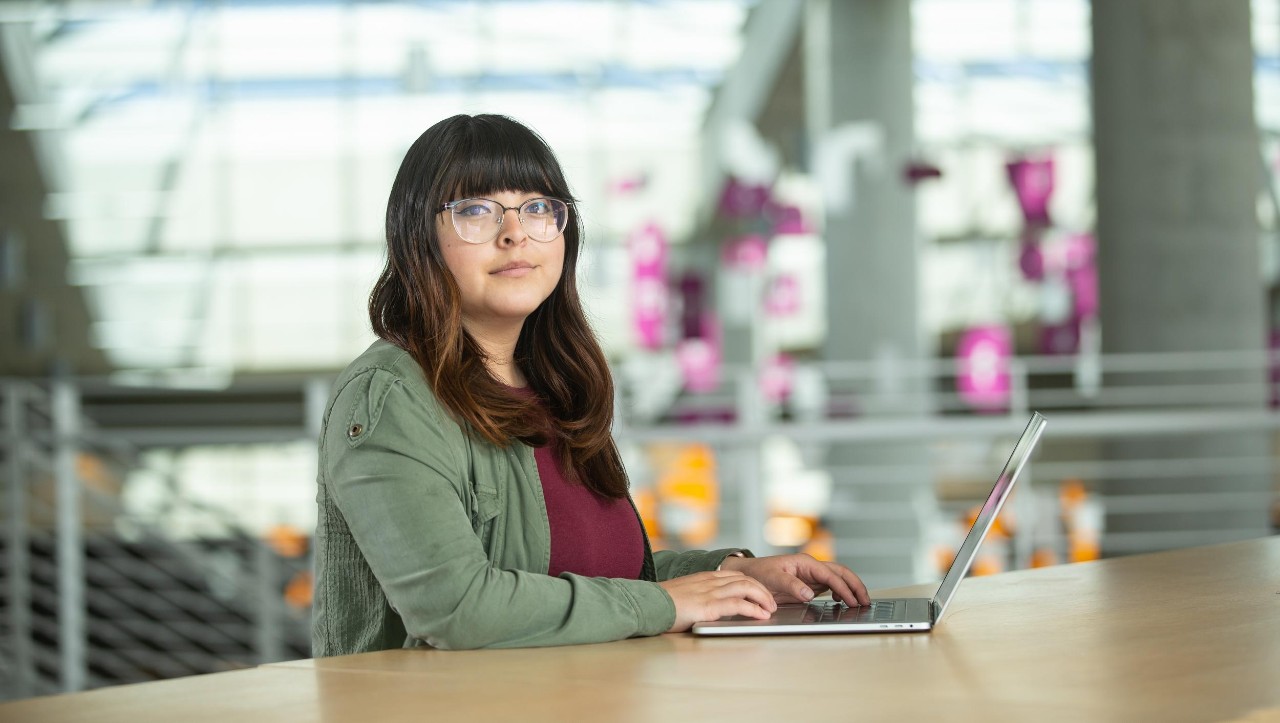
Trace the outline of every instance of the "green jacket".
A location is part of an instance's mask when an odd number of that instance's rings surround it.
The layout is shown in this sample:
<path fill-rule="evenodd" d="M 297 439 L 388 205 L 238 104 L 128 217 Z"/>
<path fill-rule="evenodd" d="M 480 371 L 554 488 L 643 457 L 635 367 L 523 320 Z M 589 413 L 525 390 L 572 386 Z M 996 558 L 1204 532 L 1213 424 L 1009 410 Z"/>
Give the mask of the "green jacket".
<path fill-rule="evenodd" d="M 646 536 L 642 580 L 547 575 L 550 556 L 550 531 L 533 449 L 517 442 L 503 449 L 470 437 L 437 401 L 416 362 L 405 351 L 380 340 L 352 363 L 339 378 L 325 414 L 319 454 L 313 633 L 313 655 L 318 657 L 422 645 L 453 649 L 558 645 L 607 641 L 664 632 L 675 622 L 672 598 L 655 582 L 717 567 L 733 550 L 652 553 Z"/>

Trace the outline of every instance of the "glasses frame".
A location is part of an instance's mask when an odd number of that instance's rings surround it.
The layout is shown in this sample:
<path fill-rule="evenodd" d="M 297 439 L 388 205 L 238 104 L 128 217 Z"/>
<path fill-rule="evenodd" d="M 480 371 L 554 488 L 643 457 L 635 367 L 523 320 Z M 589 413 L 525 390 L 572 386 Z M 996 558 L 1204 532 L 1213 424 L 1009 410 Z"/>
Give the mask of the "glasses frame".
<path fill-rule="evenodd" d="M 436 211 L 437 214 L 449 211 L 452 225 L 459 238 L 468 244 L 479 245 L 490 243 L 499 236 L 507 211 L 516 211 L 519 224 L 529 237 L 539 243 L 550 243 L 561 236 L 568 227 L 569 219 L 568 213 L 575 205 L 571 202 L 551 196 L 540 196 L 528 199 L 515 207 L 508 207 L 492 199 L 481 197 L 470 197 L 456 200 L 445 203 Z M 502 211 L 493 227 L 493 235 L 487 239 L 476 241 L 466 238 L 459 228 L 458 219 L 454 212 L 457 206 L 470 201 L 485 201 L 499 207 Z M 545 240 L 534 238 L 525 224 L 523 209 L 530 204 L 539 201 L 556 201 L 564 204 L 566 208 L 565 225 L 555 236 Z"/>

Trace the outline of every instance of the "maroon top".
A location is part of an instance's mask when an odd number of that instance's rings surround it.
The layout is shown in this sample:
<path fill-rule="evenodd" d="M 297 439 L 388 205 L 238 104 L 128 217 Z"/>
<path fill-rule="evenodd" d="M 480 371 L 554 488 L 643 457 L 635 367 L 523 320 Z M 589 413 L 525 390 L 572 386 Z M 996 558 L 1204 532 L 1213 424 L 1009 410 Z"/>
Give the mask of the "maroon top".
<path fill-rule="evenodd" d="M 644 549 L 639 520 L 628 500 L 607 498 L 564 478 L 561 466 L 553 451 L 554 444 L 534 449 L 544 494 L 550 528 L 551 550 L 548 574 L 557 576 L 566 571 L 586 576 L 639 579 L 644 562 Z"/>
<path fill-rule="evenodd" d="M 607 498 L 567 479 L 555 451 L 557 445 L 554 439 L 550 444 L 535 449 L 535 457 L 544 495 L 550 529 L 551 549 L 548 575 L 555 576 L 568 572 L 586 576 L 640 579 L 644 561 L 644 544 L 639 520 L 629 500 Z M 532 393 L 526 388 L 516 390 L 527 395 Z"/>

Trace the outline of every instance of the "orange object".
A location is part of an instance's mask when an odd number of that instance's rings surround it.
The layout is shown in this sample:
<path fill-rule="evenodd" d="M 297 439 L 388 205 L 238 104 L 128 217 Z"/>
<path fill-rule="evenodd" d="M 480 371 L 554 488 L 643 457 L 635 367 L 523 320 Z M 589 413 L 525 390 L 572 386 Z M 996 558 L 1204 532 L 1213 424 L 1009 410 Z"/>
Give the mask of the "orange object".
<path fill-rule="evenodd" d="M 836 558 L 835 554 L 834 537 L 830 531 L 818 525 L 807 544 L 802 551 L 821 561 L 834 561 Z"/>
<path fill-rule="evenodd" d="M 1059 563 L 1058 556 L 1054 550 L 1046 548 L 1038 548 L 1032 554 L 1030 564 L 1032 568 L 1050 567 Z"/>
<path fill-rule="evenodd" d="M 992 538 L 1009 538 L 1016 530 L 1016 525 L 1012 514 L 1008 506 L 1005 506 L 993 522 L 988 535 Z M 971 529 L 982 509 L 982 505 L 976 505 L 969 510 L 965 518 L 966 529 Z"/>
<path fill-rule="evenodd" d="M 309 570 L 299 571 L 287 584 L 284 593 L 284 601 L 293 608 L 302 609 L 311 607 L 313 599 L 313 579 Z"/>
<path fill-rule="evenodd" d="M 662 549 L 663 532 L 657 516 L 657 503 L 654 491 L 648 487 L 635 491 L 632 496 L 643 525 L 654 549 Z"/>
<path fill-rule="evenodd" d="M 685 444 L 659 451 L 669 454 L 665 464 L 654 466 L 662 470 L 655 485 L 658 516 L 662 521 L 661 526 L 666 533 L 679 539 L 682 544 L 697 548 L 712 541 L 717 534 L 719 501 L 714 450 L 706 444 Z"/>
<path fill-rule="evenodd" d="M 1092 561 L 1100 559 L 1100 547 L 1096 541 L 1089 539 L 1072 539 L 1069 544 L 1068 558 L 1070 562 L 1081 562 Z"/>
<path fill-rule="evenodd" d="M 1080 479 L 1070 478 L 1062 481 L 1059 490 L 1059 500 L 1061 508 L 1066 512 L 1078 506 L 1088 498 L 1088 492 L 1084 484 Z"/>
<path fill-rule="evenodd" d="M 816 520 L 808 516 L 791 514 L 776 511 L 765 521 L 764 528 L 765 541 L 774 547 L 785 548 L 801 548 L 812 540 L 816 525 Z"/>
<path fill-rule="evenodd" d="M 305 555 L 309 546 L 309 538 L 300 531 L 289 525 L 280 524 L 272 527 L 264 535 L 265 542 L 282 557 L 295 558 Z"/>
<path fill-rule="evenodd" d="M 934 548 L 934 558 L 937 569 L 940 573 L 948 570 L 954 561 L 955 555 L 955 551 L 944 545 L 939 545 Z"/>
<path fill-rule="evenodd" d="M 1066 529 L 1068 541 L 1067 558 L 1070 562 L 1082 562 L 1100 559 L 1099 527 L 1101 514 L 1095 503 L 1091 502 L 1089 490 L 1080 479 L 1066 479 L 1061 484 L 1059 490 L 1059 499 L 1063 524 Z"/>
<path fill-rule="evenodd" d="M 988 556 L 980 556 L 975 560 L 970 569 L 971 576 L 982 576 L 995 574 L 1002 571 L 1002 566 L 994 557 Z"/>

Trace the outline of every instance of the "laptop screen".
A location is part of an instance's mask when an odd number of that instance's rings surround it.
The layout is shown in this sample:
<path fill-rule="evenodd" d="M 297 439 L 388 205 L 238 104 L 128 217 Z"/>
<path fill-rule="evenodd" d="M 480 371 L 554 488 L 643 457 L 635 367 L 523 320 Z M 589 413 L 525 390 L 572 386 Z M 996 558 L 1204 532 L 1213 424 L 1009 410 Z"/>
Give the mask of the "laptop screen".
<path fill-rule="evenodd" d="M 1007 462 L 944 578 L 933 599 L 934 621 L 939 620 L 960 581 L 964 578 L 971 566 L 978 548 L 985 537 L 1037 442 L 1046 424 L 1045 418 L 1037 412 L 1033 412 L 1030 421 L 1014 448 Z"/>

